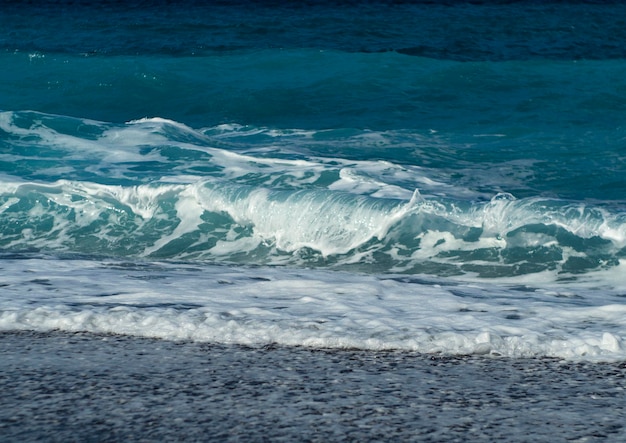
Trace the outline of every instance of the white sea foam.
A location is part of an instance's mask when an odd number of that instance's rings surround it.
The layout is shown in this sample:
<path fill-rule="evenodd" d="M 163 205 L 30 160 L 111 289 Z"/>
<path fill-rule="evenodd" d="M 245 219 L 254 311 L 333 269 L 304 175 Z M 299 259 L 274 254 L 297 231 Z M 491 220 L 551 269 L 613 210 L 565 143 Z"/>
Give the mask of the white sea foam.
<path fill-rule="evenodd" d="M 146 155 L 139 152 L 141 144 L 135 143 L 140 139 L 145 142 L 150 136 L 153 143 L 158 140 L 150 133 L 144 130 L 134 138 L 131 133 L 121 133 L 120 129 L 108 129 L 106 124 L 86 119 L 75 119 L 71 127 L 78 128 L 82 126 L 90 126 L 95 128 L 103 134 L 96 140 L 85 138 L 82 133 L 62 132 L 49 125 L 56 119 L 69 119 L 65 117 L 60 117 L 32 112 L 26 113 L 0 112 L 0 129 L 6 132 L 24 139 L 26 145 L 34 146 L 39 145 L 63 153 L 65 159 L 101 159 L 111 164 L 135 161 L 158 160 L 158 154 Z M 22 116 L 28 117 L 29 124 L 25 126 L 20 125 L 17 121 Z"/>
<path fill-rule="evenodd" d="M 0 129 L 32 146 L 34 141 L 47 159 L 50 152 L 59 154 L 66 162 L 47 169 L 47 175 L 78 175 L 82 172 L 93 173 L 93 180 L 119 178 L 145 180 L 135 172 L 138 165 L 151 163 L 168 164 L 161 181 L 188 182 L 208 178 L 207 173 L 199 174 L 197 170 L 206 170 L 209 164 L 214 170 L 209 176 L 241 182 L 254 178 L 258 184 L 268 187 L 290 188 L 295 189 L 317 187 L 383 198 L 408 199 L 416 187 L 425 195 L 471 198 L 485 197 L 463 185 L 455 185 L 447 175 L 425 167 L 379 160 L 358 160 L 333 156 L 307 155 L 307 151 L 327 142 L 314 139 L 330 131 L 308 131 L 293 129 L 246 128 L 239 125 L 221 125 L 215 128 L 198 131 L 178 122 L 158 117 L 134 120 L 122 125 L 96 122 L 85 119 L 72 119 L 33 112 L 25 113 L 1 112 L 0 117 Z M 408 149 L 414 143 L 426 143 L 419 135 L 381 133 L 368 131 L 357 132 L 342 138 L 342 149 L 377 146 L 382 144 L 390 147 Z M 163 151 L 173 147 L 185 153 L 180 162 L 173 155 L 164 155 Z M 68 166 L 67 160 L 86 162 L 83 166 Z M 268 137 L 251 143 L 249 138 L 261 134 Z M 64 130 L 57 129 L 59 120 L 67 123 Z M 85 138 L 82 127 L 90 128 L 91 135 Z M 21 159 L 10 154 L 5 161 L 16 161 Z M 191 155 L 194 151 L 205 155 L 195 159 Z M 225 150 L 219 145 L 228 142 Z M 34 160 L 38 155 L 33 150 Z M 38 175 L 46 171 L 38 170 Z"/>
<path fill-rule="evenodd" d="M 511 357 L 546 356 L 594 361 L 626 359 L 626 308 L 619 288 L 600 292 L 582 284 L 555 286 L 555 291 L 527 286 L 522 290 L 504 283 L 462 283 L 449 280 L 430 280 L 407 276 L 395 278 L 344 274 L 324 271 L 303 271 L 277 268 L 230 268 L 221 266 L 154 263 L 150 264 L 67 260 L 22 259 L 3 260 L 2 289 L 0 293 L 0 329 L 85 331 L 221 343 L 235 343 L 257 346 L 274 343 L 283 345 L 321 348 L 400 349 L 429 353 L 501 355 Z"/>

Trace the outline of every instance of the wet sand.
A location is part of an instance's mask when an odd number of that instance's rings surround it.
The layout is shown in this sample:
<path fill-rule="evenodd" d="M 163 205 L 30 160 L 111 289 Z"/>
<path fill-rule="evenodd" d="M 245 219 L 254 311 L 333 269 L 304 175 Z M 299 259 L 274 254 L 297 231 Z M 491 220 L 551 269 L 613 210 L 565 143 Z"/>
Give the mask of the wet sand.
<path fill-rule="evenodd" d="M 551 359 L 514 359 L 479 357 L 446 357 L 403 352 L 381 352 L 273 347 L 253 348 L 76 333 L 4 332 L 0 334 L 0 440 L 4 442 L 50 441 L 321 441 L 457 441 L 535 441 L 626 441 L 626 363 L 574 363 Z"/>

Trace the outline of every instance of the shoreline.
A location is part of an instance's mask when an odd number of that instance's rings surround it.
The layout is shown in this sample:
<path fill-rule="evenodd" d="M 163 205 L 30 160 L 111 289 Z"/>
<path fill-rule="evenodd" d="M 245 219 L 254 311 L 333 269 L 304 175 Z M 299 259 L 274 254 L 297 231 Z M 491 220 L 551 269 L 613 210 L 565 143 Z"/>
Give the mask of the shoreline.
<path fill-rule="evenodd" d="M 625 439 L 623 399 L 626 388 L 626 363 L 581 363 L 550 359 L 518 359 L 471 356 L 449 357 L 403 352 L 383 352 L 272 347 L 258 348 L 84 333 L 7 331 L 0 333 L 0 439 L 7 442 L 43 440 L 50 441 L 368 441 L 600 441 Z"/>

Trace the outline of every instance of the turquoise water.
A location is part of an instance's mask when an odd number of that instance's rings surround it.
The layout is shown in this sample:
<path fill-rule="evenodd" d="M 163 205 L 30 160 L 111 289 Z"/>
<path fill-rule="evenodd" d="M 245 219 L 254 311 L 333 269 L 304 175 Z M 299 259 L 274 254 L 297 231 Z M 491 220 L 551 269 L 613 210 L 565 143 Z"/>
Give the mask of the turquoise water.
<path fill-rule="evenodd" d="M 0 254 L 4 293 L 0 323 L 4 329 L 72 329 L 252 344 L 274 342 L 325 347 L 400 348 L 431 352 L 623 357 L 626 326 L 622 317 L 626 262 L 626 56 L 626 9 L 618 2 L 543 2 L 467 3 L 391 2 L 283 4 L 199 2 L 168 3 L 108 2 L 95 5 L 43 2 L 28 6 L 3 3 L 0 15 L 0 122 Z M 268 292 L 290 294 L 289 308 L 261 298 Z M 369 309 L 373 303 L 389 316 L 390 324 L 366 327 L 378 315 Z M 168 330 L 145 326 L 146 317 L 173 325 Z M 234 290 L 248 279 L 273 283 Z M 319 301 L 318 318 L 304 306 L 313 299 Z M 308 329 L 312 323 L 326 324 L 317 336 Z M 98 296 L 113 293 L 117 296 L 112 306 Z M 415 318 L 439 318 L 436 324 L 417 323 Z M 120 321 L 119 307 L 133 311 Z M 171 312 L 172 304 L 194 312 Z M 205 277 L 187 278 L 191 269 Z M 226 299 L 240 307 L 221 306 Z"/>

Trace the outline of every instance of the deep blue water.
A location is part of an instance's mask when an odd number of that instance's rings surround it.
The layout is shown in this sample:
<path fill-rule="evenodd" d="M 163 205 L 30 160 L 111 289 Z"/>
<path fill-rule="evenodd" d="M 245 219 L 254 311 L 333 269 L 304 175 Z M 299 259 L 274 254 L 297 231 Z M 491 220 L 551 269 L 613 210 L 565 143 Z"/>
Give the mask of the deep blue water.
<path fill-rule="evenodd" d="M 51 266 L 42 280 L 55 281 L 67 307 L 84 295 L 55 272 L 55 261 L 77 259 L 76 266 L 94 266 L 91 277 L 101 281 L 109 260 L 157 266 L 182 262 L 194 267 L 227 266 L 245 274 L 251 268 L 270 275 L 285 267 L 293 272 L 346 271 L 352 279 L 393 278 L 395 282 L 423 282 L 423 292 L 447 283 L 499 285 L 522 310 L 531 291 L 579 300 L 566 303 L 563 313 L 578 306 L 620 306 L 626 279 L 626 7 L 620 2 L 427 2 L 160 2 L 64 2 L 0 3 L 0 251 L 5 265 L 6 313 L 29 310 L 19 303 L 23 281 L 13 275 L 16 259 Z M 595 328 L 599 348 L 622 355 L 623 323 L 610 319 Z M 7 321 L 5 329 L 34 323 L 36 329 L 61 326 L 18 316 Z M 168 277 L 181 293 L 202 291 L 174 272 Z M 528 328 L 542 336 L 555 325 L 534 326 Z M 151 297 L 163 290 L 155 286 L 140 290 Z M 537 349 L 531 352 L 561 355 L 550 347 Z M 478 335 L 497 325 L 468 328 Z M 448 316 L 442 329 L 452 328 L 456 320 Z M 579 349 L 567 331 L 568 349 Z M 332 286 L 332 273 L 317 277 Z M 81 319 L 73 327 L 90 329 Z M 212 291 L 223 297 L 218 281 Z M 502 336 L 522 334 L 511 329 Z"/>

